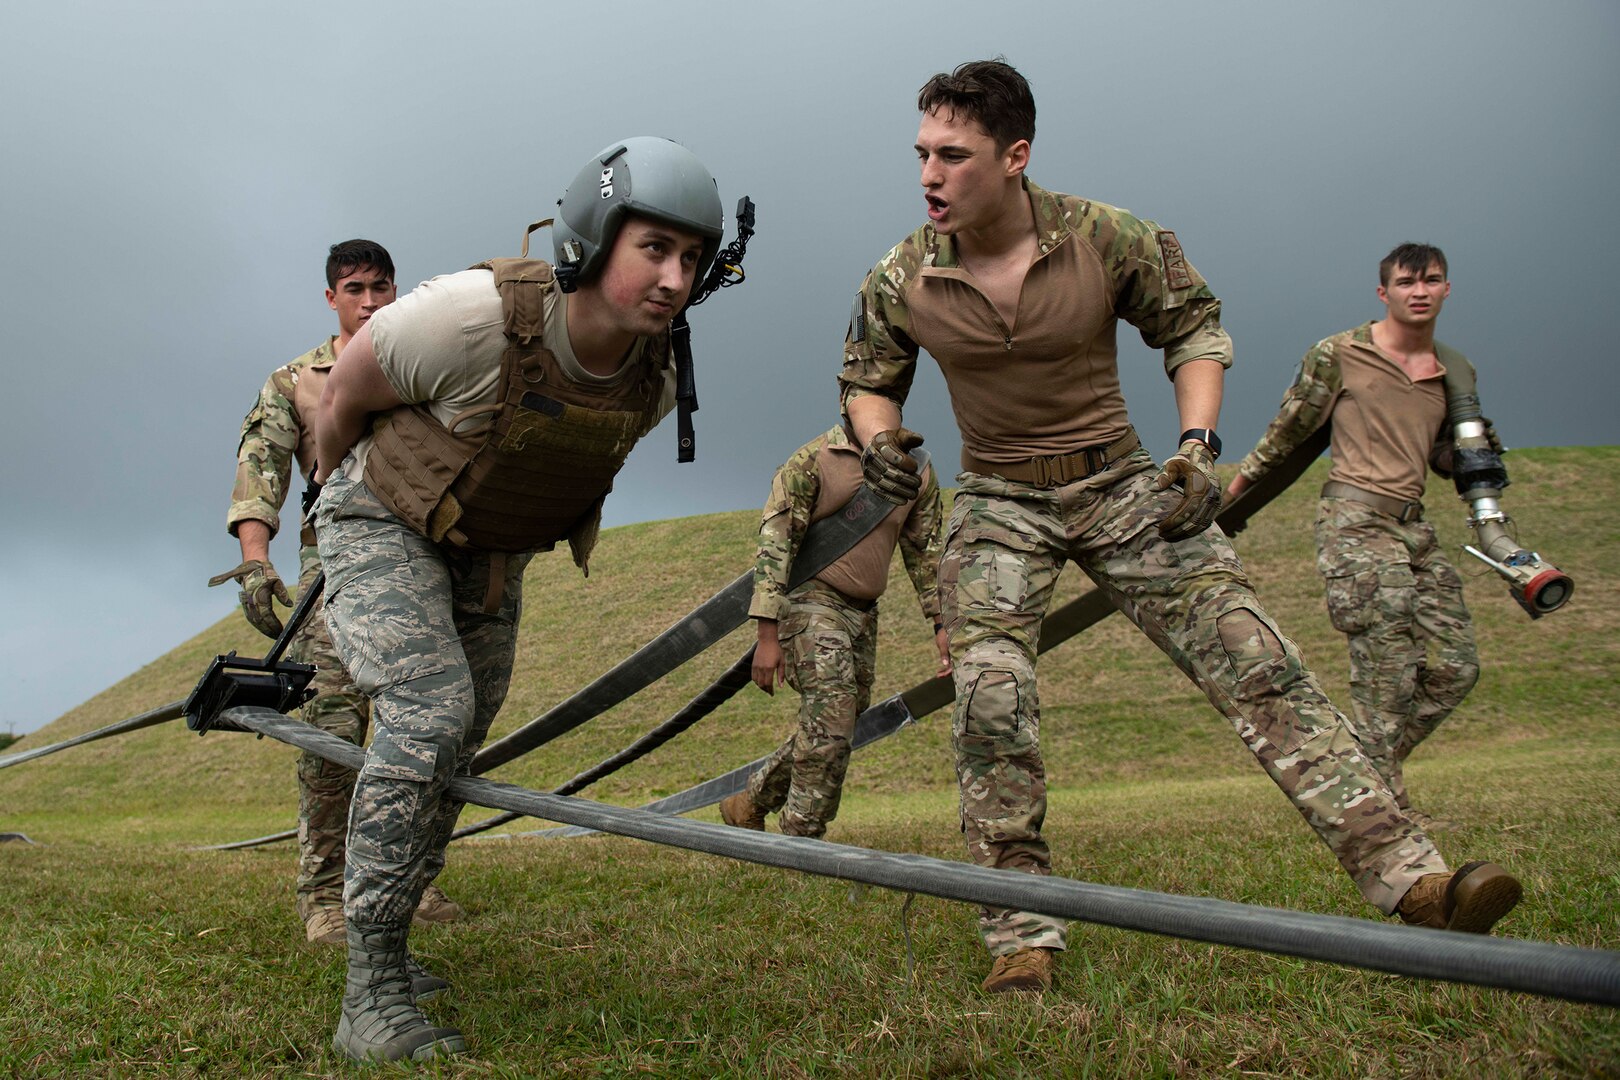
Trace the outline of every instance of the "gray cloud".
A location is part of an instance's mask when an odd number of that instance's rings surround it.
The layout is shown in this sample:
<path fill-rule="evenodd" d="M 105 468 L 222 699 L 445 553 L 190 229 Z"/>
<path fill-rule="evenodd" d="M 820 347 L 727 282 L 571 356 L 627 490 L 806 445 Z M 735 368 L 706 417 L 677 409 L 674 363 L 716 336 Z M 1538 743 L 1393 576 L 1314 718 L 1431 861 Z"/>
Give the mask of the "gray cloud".
<path fill-rule="evenodd" d="M 1448 249 L 1455 285 L 1441 335 L 1476 360 L 1487 407 L 1512 445 L 1614 443 L 1617 380 L 1605 349 L 1620 156 L 1620 10 L 1607 3 L 1412 5 L 1020 5 L 987 17 L 984 4 L 873 5 L 619 4 L 608 21 L 581 5 L 399 3 L 380 7 L 188 3 L 11 5 L 0 15 L 0 178 L 1 294 L 0 348 L 9 378 L 0 443 L 7 464 L 0 570 L 10 705 L 0 727 L 34 728 L 230 610 L 234 598 L 202 582 L 237 559 L 223 526 L 239 420 L 268 371 L 312 346 L 336 324 L 320 295 L 325 246 L 361 234 L 390 246 L 405 284 L 516 250 L 523 225 L 547 212 L 581 160 L 614 137 L 660 133 L 689 144 L 719 177 L 726 206 L 750 192 L 761 210 L 746 283 L 693 313 L 701 401 L 698 463 L 676 468 L 672 430 L 658 430 L 636 451 L 609 504 L 610 523 L 757 506 L 775 463 L 835 416 L 834 377 L 850 299 L 866 268 L 922 218 L 912 153 L 915 90 L 928 75 L 963 59 L 1003 53 L 1031 78 L 1041 111 L 1031 175 L 1041 184 L 1125 206 L 1173 229 L 1221 298 L 1238 350 L 1221 427 L 1230 447 L 1247 447 L 1267 421 L 1298 357 L 1314 340 L 1377 314 L 1375 263 L 1398 240 L 1427 239 Z M 1178 425 L 1159 361 L 1125 330 L 1121 360 L 1134 420 L 1155 452 L 1167 453 Z M 942 383 L 932 369 L 922 374 L 907 414 L 942 462 L 958 453 Z M 274 551 L 284 569 L 296 558 L 286 536 Z"/>

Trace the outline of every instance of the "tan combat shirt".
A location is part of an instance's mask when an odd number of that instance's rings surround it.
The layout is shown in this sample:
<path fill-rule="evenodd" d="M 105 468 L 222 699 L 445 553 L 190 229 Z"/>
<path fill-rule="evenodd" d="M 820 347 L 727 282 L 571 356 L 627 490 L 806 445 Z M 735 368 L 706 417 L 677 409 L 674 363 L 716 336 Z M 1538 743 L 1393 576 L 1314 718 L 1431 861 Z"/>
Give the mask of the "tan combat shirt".
<path fill-rule="evenodd" d="M 944 373 L 965 451 L 984 461 L 1010 463 L 1112 443 L 1131 427 L 1117 373 L 1116 324 L 1121 317 L 1137 328 L 1149 348 L 1164 349 L 1167 375 L 1189 360 L 1208 358 L 1230 367 L 1231 341 L 1219 323 L 1220 303 L 1182 253 L 1174 234 L 1116 207 L 1043 190 L 1025 179 L 1041 250 L 1024 281 L 1014 324 L 1009 327 L 959 263 L 952 240 L 927 223 L 896 247 L 869 273 L 856 300 L 840 378 L 844 400 L 877 393 L 903 406 L 919 349 L 927 349 Z"/>
<path fill-rule="evenodd" d="M 1430 451 L 1444 431 L 1447 412 L 1442 368 L 1434 376 L 1414 382 L 1397 362 L 1373 345 L 1371 322 L 1322 340 L 1308 352 L 1278 414 L 1255 449 L 1240 463 L 1240 473 L 1257 480 L 1325 422 L 1332 421 L 1330 479 L 1404 502 L 1420 500 L 1424 494 Z"/>
<path fill-rule="evenodd" d="M 235 536 L 240 522 L 255 519 L 264 522 L 274 536 L 280 529 L 279 514 L 287 498 L 294 462 L 306 480 L 315 466 L 314 420 L 322 391 L 335 359 L 335 336 L 272 373 L 243 421 L 232 499 L 227 519 L 228 531 Z M 300 542 L 308 547 L 314 545 L 313 530 L 306 530 Z"/>

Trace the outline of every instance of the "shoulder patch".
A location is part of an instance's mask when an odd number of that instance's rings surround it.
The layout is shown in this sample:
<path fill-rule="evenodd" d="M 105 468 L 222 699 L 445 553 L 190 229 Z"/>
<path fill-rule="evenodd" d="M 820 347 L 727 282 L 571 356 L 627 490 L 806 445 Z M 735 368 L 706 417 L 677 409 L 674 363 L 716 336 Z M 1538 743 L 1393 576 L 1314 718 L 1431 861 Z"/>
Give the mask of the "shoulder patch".
<path fill-rule="evenodd" d="M 1183 251 L 1173 231 L 1160 229 L 1156 234 L 1167 284 L 1173 290 L 1191 289 L 1193 282 Z"/>
<path fill-rule="evenodd" d="M 854 300 L 846 339 L 851 343 L 858 344 L 864 341 L 866 335 L 864 298 L 861 293 L 857 293 Z"/>

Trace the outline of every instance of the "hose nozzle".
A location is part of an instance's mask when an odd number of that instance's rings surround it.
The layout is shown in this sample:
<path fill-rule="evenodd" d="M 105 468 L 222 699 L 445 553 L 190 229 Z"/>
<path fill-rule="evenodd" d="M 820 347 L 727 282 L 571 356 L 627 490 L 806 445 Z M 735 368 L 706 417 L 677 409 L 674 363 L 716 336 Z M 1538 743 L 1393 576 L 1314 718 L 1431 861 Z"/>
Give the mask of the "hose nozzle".
<path fill-rule="evenodd" d="M 1512 544 L 1512 550 L 1504 552 L 1499 550 L 1503 545 L 1499 543 L 1494 546 L 1503 557 L 1495 557 L 1471 545 L 1465 545 L 1463 550 L 1484 562 L 1507 581 L 1510 595 L 1534 620 L 1561 608 L 1572 596 L 1574 589 L 1573 579 L 1553 565 L 1542 560 L 1538 554 Z"/>

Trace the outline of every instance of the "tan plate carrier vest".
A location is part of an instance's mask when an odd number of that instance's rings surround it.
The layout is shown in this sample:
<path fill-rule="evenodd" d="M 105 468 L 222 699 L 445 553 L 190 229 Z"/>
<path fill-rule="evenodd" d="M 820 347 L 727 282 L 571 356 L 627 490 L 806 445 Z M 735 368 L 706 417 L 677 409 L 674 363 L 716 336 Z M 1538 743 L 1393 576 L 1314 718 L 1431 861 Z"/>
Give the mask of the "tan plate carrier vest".
<path fill-rule="evenodd" d="M 499 554 L 551 549 L 561 538 L 569 538 L 575 560 L 583 569 L 594 541 L 602 502 L 631 448 L 654 425 L 663 391 L 663 372 L 653 363 L 608 387 L 588 387 L 568 379 L 554 354 L 542 345 L 546 293 L 555 286 L 552 267 L 542 260 L 502 258 L 473 267 L 492 270 L 504 312 L 507 346 L 503 354 L 500 403 L 465 411 L 446 426 L 421 405 L 402 406 L 376 419 L 364 473 L 366 484 L 397 516 L 429 539 L 463 548 Z M 652 356 L 668 356 L 655 346 Z"/>

